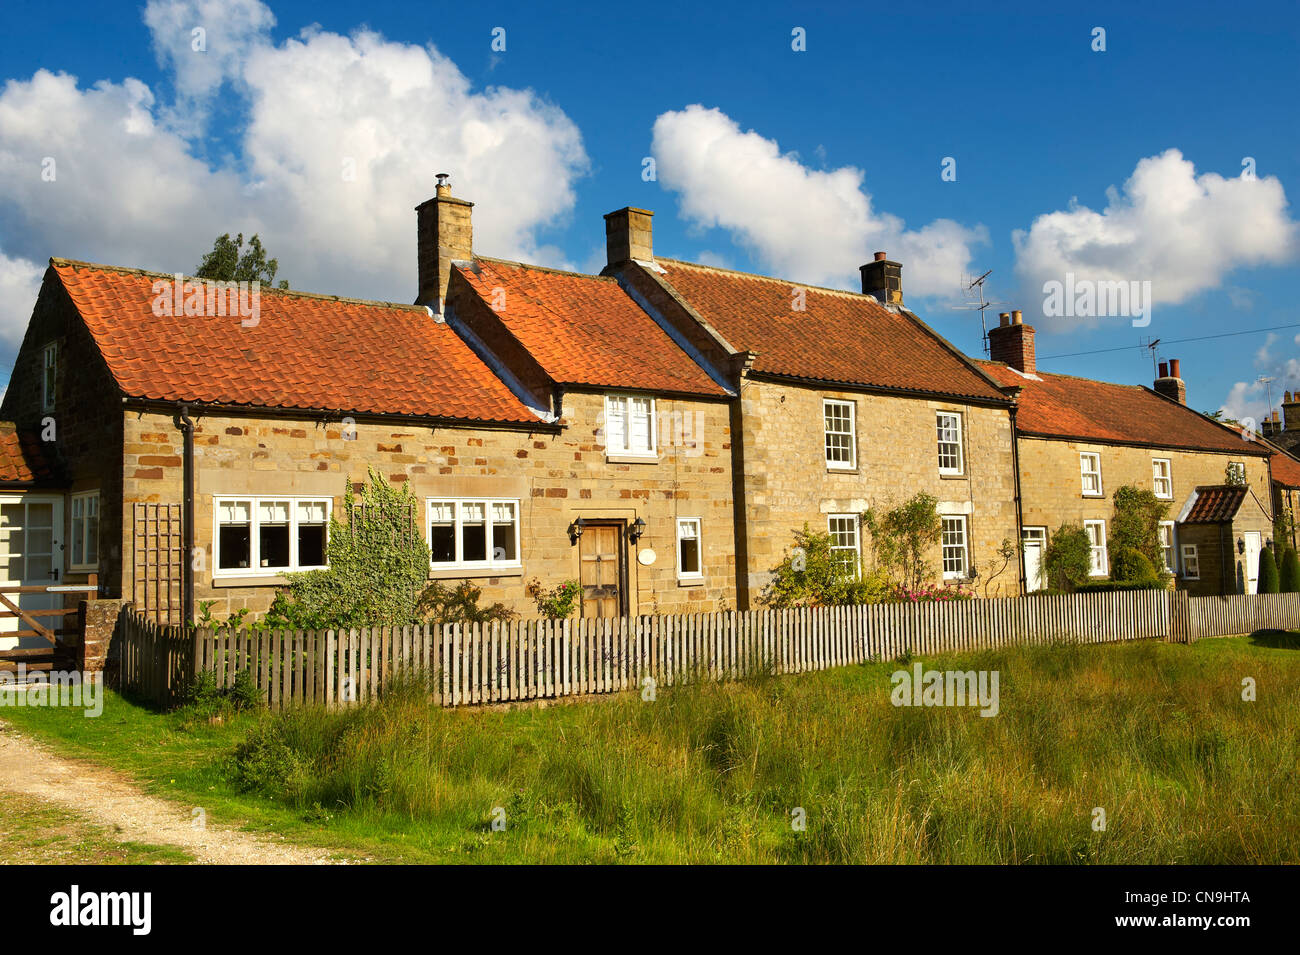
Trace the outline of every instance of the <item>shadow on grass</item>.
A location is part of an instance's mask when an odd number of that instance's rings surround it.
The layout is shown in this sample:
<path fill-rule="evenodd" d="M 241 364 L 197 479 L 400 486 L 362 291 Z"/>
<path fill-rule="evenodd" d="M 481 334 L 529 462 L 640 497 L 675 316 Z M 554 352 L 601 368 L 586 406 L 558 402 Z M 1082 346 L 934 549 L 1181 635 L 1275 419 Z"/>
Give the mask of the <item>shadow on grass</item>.
<path fill-rule="evenodd" d="M 1286 649 L 1295 649 L 1300 650 L 1300 631 L 1271 629 L 1263 629 L 1253 632 L 1250 636 L 1251 642 L 1255 645 L 1264 647 Z"/>

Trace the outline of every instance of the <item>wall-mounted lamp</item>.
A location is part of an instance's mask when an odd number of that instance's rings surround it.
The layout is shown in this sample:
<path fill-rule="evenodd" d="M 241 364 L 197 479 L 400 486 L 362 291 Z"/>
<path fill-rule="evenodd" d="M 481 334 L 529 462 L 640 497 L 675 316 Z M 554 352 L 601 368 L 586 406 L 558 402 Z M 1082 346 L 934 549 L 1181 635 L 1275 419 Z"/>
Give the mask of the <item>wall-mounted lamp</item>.
<path fill-rule="evenodd" d="M 585 520 L 579 517 L 569 525 L 568 532 L 572 545 L 576 544 L 583 534 L 585 527 Z"/>
<path fill-rule="evenodd" d="M 634 544 L 638 542 L 647 527 L 646 523 L 641 517 L 637 517 L 629 530 L 630 539 Z"/>
<path fill-rule="evenodd" d="M 1244 554 L 1245 546 L 1244 538 L 1238 538 L 1237 545 L 1239 554 Z"/>

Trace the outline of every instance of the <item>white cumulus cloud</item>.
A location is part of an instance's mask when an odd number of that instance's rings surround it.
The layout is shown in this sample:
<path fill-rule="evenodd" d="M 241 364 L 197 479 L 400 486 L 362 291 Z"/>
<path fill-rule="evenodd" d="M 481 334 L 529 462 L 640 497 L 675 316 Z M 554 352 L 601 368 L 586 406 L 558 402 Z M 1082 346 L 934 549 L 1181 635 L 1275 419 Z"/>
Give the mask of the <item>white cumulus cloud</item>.
<path fill-rule="evenodd" d="M 973 247 L 988 241 L 983 226 L 970 228 L 948 219 L 936 220 L 918 229 L 908 229 L 901 218 L 876 208 L 865 186 L 865 172 L 851 165 L 823 172 L 803 164 L 794 154 L 783 154 L 776 142 L 753 131 L 745 131 L 724 112 L 697 104 L 661 114 L 654 123 L 652 148 L 659 183 L 680 195 L 680 215 L 699 226 L 724 228 L 768 270 L 783 277 L 813 284 L 847 288 L 859 288 L 858 268 L 880 249 L 904 265 L 904 294 L 954 296 L 963 273 L 969 271 Z"/>
<path fill-rule="evenodd" d="M 432 47 L 391 41 L 365 29 L 346 36 L 311 28 L 276 45 L 267 31 L 274 20 L 261 3 L 231 3 L 242 25 L 208 36 L 209 56 L 220 36 L 237 38 L 210 73 L 192 64 L 174 38 L 196 12 L 211 24 L 219 6 L 207 2 L 151 3 L 146 14 L 162 64 L 175 73 L 177 99 L 159 103 L 156 91 L 134 78 L 83 84 L 73 75 L 43 71 L 0 87 L 0 291 L 5 322 L 26 322 L 33 265 L 53 255 L 167 271 L 192 271 L 219 233 L 258 232 L 293 288 L 409 302 L 416 296 L 415 205 L 433 195 L 435 172 L 451 172 L 455 194 L 478 202 L 474 211 L 475 248 L 485 254 L 564 265 L 561 254 L 542 237 L 548 227 L 562 222 L 575 203 L 574 184 L 589 165 L 579 129 L 562 111 L 530 90 L 474 87 L 455 64 Z M 228 78 L 236 101 L 234 128 L 218 135 L 172 123 L 177 105 L 216 90 Z M 206 155 L 228 157 L 219 165 Z"/>
<path fill-rule="evenodd" d="M 1154 304 L 1178 304 L 1205 290 L 1219 287 L 1234 268 L 1283 264 L 1297 254 L 1298 224 L 1289 217 L 1285 192 L 1277 177 L 1227 178 L 1212 172 L 1198 174 L 1192 162 L 1174 148 L 1140 160 L 1122 189 L 1108 188 L 1106 208 L 1099 212 L 1072 200 L 1068 209 L 1037 216 L 1028 230 L 1015 230 L 1016 271 L 1033 301 L 1047 281 L 1065 282 L 1067 273 L 1088 281 L 1150 281 Z"/>

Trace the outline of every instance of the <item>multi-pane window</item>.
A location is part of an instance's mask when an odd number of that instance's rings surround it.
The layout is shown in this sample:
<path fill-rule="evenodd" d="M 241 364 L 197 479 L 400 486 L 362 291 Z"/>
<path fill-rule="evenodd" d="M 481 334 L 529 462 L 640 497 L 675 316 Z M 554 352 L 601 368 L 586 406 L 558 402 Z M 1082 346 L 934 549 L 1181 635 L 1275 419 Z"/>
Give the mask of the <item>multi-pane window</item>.
<path fill-rule="evenodd" d="M 1171 574 L 1176 573 L 1176 561 L 1175 528 L 1174 522 L 1167 521 L 1159 523 L 1159 536 L 1164 562 L 1165 570 Z"/>
<path fill-rule="evenodd" d="M 1230 462 L 1227 468 L 1227 472 L 1230 482 L 1243 485 L 1246 481 L 1245 468 L 1244 462 Z"/>
<path fill-rule="evenodd" d="M 834 469 L 852 469 L 856 467 L 855 406 L 853 402 L 840 401 L 827 399 L 823 401 L 825 444 L 825 458 L 827 467 Z"/>
<path fill-rule="evenodd" d="M 960 413 L 938 412 L 936 416 L 937 430 L 939 474 L 963 474 L 962 433 Z"/>
<path fill-rule="evenodd" d="M 73 495 L 71 499 L 71 543 L 69 559 L 70 566 L 74 568 L 96 566 L 98 562 L 98 515 L 99 493 L 95 491 Z"/>
<path fill-rule="evenodd" d="M 1082 452 L 1080 456 L 1080 464 L 1083 496 L 1102 496 L 1102 483 L 1100 457 L 1098 453 Z"/>
<path fill-rule="evenodd" d="M 57 344 L 52 342 L 46 345 L 43 350 L 42 389 L 42 410 L 47 412 L 55 410 L 57 373 Z"/>
<path fill-rule="evenodd" d="M 831 556 L 845 574 L 857 576 L 860 565 L 860 553 L 857 515 L 828 515 L 828 528 L 831 538 Z"/>
<path fill-rule="evenodd" d="M 1106 576 L 1108 572 L 1108 563 L 1106 549 L 1106 539 L 1105 522 L 1100 520 L 1082 522 L 1090 544 L 1090 575 L 1095 576 Z"/>
<path fill-rule="evenodd" d="M 678 560 L 678 577 L 684 579 L 697 579 L 703 577 L 701 553 L 701 521 L 696 518 L 682 518 L 677 520 Z"/>
<path fill-rule="evenodd" d="M 1183 568 L 1183 578 L 1192 580 L 1199 579 L 1199 561 L 1197 545 L 1191 544 L 1183 544 L 1181 549 Z"/>
<path fill-rule="evenodd" d="M 1153 488 L 1155 496 L 1162 499 L 1173 499 L 1173 489 L 1171 473 L 1171 460 L 1156 458 L 1152 460 L 1153 474 Z"/>
<path fill-rule="evenodd" d="M 608 395 L 605 400 L 606 411 L 605 422 L 606 452 L 610 454 L 624 454 L 652 456 L 656 454 L 656 433 L 653 398 L 642 396 Z"/>
<path fill-rule="evenodd" d="M 269 498 L 218 498 L 214 500 L 216 531 L 214 537 L 216 573 L 259 574 L 321 568 L 327 565 L 327 529 L 332 502 L 328 499 Z"/>
<path fill-rule="evenodd" d="M 431 562 L 434 567 L 443 569 L 516 567 L 520 565 L 519 546 L 519 502 L 515 500 L 488 500 L 444 499 L 427 501 L 427 506 Z"/>
<path fill-rule="evenodd" d="M 967 576 L 968 559 L 966 518 L 962 516 L 943 516 L 941 533 L 942 567 L 944 580 L 963 578 Z"/>

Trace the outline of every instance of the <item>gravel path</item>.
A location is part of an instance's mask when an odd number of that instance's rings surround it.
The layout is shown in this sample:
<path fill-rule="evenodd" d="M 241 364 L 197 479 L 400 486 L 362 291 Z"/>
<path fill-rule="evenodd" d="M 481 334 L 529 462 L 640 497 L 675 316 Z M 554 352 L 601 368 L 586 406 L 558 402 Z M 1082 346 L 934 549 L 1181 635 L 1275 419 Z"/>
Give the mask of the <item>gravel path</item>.
<path fill-rule="evenodd" d="M 331 864 L 338 861 L 326 850 L 287 844 L 262 835 L 208 825 L 196 828 L 190 808 L 142 792 L 138 786 L 119 773 L 96 764 L 63 758 L 0 720 L 0 789 L 22 794 L 72 810 L 105 827 L 120 840 L 175 846 L 188 851 L 199 863 L 247 865 Z"/>

